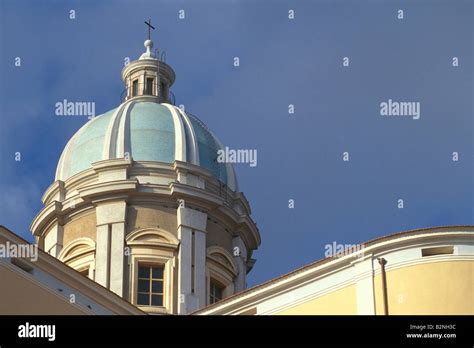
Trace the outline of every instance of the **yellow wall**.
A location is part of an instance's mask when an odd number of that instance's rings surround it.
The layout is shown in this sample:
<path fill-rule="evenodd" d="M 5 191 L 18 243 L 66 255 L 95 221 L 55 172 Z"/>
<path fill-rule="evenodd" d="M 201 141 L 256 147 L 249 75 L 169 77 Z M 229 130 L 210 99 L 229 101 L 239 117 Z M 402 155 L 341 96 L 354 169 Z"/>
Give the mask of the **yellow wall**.
<path fill-rule="evenodd" d="M 423 315 L 446 314 L 474 314 L 474 262 L 466 261 L 441 261 L 407 266 L 393 270 L 387 272 L 388 302 L 389 314 L 394 315 L 413 314 Z M 356 285 L 351 285 L 325 295 L 294 306 L 277 313 L 279 315 L 337 314 L 357 314 L 356 295 Z M 381 277 L 379 273 L 374 279 L 376 314 L 383 314 L 383 303 Z"/>
<path fill-rule="evenodd" d="M 474 262 L 468 261 L 441 261 L 404 267 L 387 272 L 388 304 L 389 314 L 447 314 L 474 314 Z M 374 280 L 376 303 L 376 314 L 383 314 L 383 303 L 381 278 L 378 274 Z"/>
<path fill-rule="evenodd" d="M 357 314 L 356 297 L 356 286 L 353 284 L 325 295 L 300 304 L 275 314 L 280 315 L 298 315 L 327 314 L 345 314 L 343 315 Z"/>
<path fill-rule="evenodd" d="M 134 205 L 127 208 L 127 234 L 135 230 L 135 229 L 146 228 L 156 228 L 158 227 L 171 233 L 176 236 L 177 234 L 177 226 L 176 209 L 163 207 L 164 206 L 140 206 Z"/>
<path fill-rule="evenodd" d="M 64 229 L 63 246 L 67 246 L 71 242 L 79 238 L 83 237 L 87 237 L 95 241 L 96 239 L 96 215 L 95 211 L 68 222 L 64 225 Z"/>
<path fill-rule="evenodd" d="M 0 300 L 0 315 L 38 315 L 42 314 L 55 315 L 83 315 L 86 313 L 77 307 L 69 303 L 68 298 L 62 294 L 55 293 L 50 289 L 46 289 L 30 279 L 28 275 L 22 276 L 21 274 L 22 270 L 15 272 L 0 264 L 1 293 Z"/>
<path fill-rule="evenodd" d="M 232 243 L 232 236 L 229 232 L 225 231 L 225 227 L 219 223 L 219 224 L 214 223 L 213 218 L 207 221 L 206 237 L 206 241 L 207 247 L 216 246 L 216 245 L 221 247 L 232 253 L 233 248 Z"/>

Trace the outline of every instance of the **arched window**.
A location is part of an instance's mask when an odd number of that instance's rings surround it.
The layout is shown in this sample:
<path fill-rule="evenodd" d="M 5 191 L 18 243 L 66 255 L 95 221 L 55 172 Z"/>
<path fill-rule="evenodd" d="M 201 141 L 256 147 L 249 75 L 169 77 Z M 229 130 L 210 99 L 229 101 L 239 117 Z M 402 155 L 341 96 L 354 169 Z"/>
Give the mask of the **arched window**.
<path fill-rule="evenodd" d="M 133 231 L 126 238 L 126 244 L 129 249 L 130 281 L 130 298 L 131 302 L 147 312 L 164 313 L 173 313 L 173 272 L 175 260 L 177 256 L 179 242 L 177 238 L 169 232 L 156 228 L 147 228 Z"/>
<path fill-rule="evenodd" d="M 72 241 L 66 246 L 62 249 L 57 258 L 69 266 L 73 268 L 82 274 L 89 277 L 90 279 L 94 279 L 95 275 L 95 248 L 96 250 L 95 242 L 89 238 L 83 237 Z"/>
<path fill-rule="evenodd" d="M 238 273 L 238 269 L 230 253 L 223 248 L 216 246 L 212 246 L 207 249 L 207 268 L 206 272 L 207 280 L 207 300 L 209 305 L 231 295 L 234 293 L 234 280 Z"/>

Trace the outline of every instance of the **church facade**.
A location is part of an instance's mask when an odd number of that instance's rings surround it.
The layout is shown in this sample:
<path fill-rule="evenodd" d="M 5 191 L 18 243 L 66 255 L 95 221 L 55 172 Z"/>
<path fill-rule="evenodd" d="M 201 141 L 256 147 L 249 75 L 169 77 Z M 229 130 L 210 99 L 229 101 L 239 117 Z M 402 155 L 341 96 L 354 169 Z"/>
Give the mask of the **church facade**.
<path fill-rule="evenodd" d="M 173 104 L 170 89 L 176 74 L 153 50 L 153 41 L 145 40 L 145 53 L 122 69 L 122 77 L 126 90 L 123 101 L 118 107 L 90 120 L 67 143 L 59 160 L 54 181 L 42 196 L 43 207 L 30 226 L 39 250 L 39 262 L 2 258 L 0 264 L 2 279 L 8 279 L 9 296 L 0 297 L 2 314 L 321 314 L 474 314 L 473 290 L 474 258 L 474 226 L 441 227 L 411 231 L 384 237 L 365 243 L 363 251 L 325 259 L 248 290 L 246 278 L 256 262 L 251 256 L 261 243 L 259 231 L 252 217 L 249 203 L 240 189 L 232 164 L 216 160 L 217 152 L 225 147 L 200 119 Z M 19 245 L 27 243 L 6 228 L 0 228 L 0 241 Z M 49 305 L 26 298 L 28 291 L 40 291 Z M 16 296 L 21 299 L 17 304 L 6 299 Z"/>

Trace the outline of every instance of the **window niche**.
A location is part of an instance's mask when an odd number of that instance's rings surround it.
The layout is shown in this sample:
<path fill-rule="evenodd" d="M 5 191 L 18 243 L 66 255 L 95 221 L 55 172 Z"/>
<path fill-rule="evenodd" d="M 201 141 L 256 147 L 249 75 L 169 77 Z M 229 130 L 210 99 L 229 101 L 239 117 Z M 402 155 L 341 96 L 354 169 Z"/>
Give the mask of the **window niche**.
<path fill-rule="evenodd" d="M 225 287 L 217 281 L 211 278 L 210 283 L 209 302 L 209 304 L 213 304 L 223 299 L 223 295 Z"/>
<path fill-rule="evenodd" d="M 147 78 L 146 81 L 146 94 L 149 95 L 154 95 L 153 91 L 154 79 L 152 78 Z"/>
<path fill-rule="evenodd" d="M 96 246 L 95 242 L 91 239 L 86 237 L 82 237 L 72 241 L 64 247 L 58 255 L 58 259 L 64 263 L 77 271 L 83 275 L 93 280 L 95 279 L 95 256 Z"/>
<path fill-rule="evenodd" d="M 211 304 L 230 296 L 234 293 L 234 281 L 238 273 L 238 269 L 230 253 L 221 247 L 215 246 L 207 248 L 207 268 L 206 272 L 207 282 L 207 304 Z"/>
<path fill-rule="evenodd" d="M 167 96 L 167 89 L 166 85 L 164 81 L 161 81 L 160 84 L 160 96 L 161 100 L 166 101 L 168 99 Z"/>
<path fill-rule="evenodd" d="M 130 250 L 129 262 L 130 268 L 130 284 L 129 291 L 130 301 L 144 311 L 151 313 L 174 313 L 173 289 L 174 277 L 174 266 L 179 242 L 171 233 L 158 229 L 140 229 L 130 233 L 126 238 L 127 246 Z"/>
<path fill-rule="evenodd" d="M 132 96 L 137 96 L 138 94 L 138 79 L 134 80 L 133 79 L 132 86 Z"/>

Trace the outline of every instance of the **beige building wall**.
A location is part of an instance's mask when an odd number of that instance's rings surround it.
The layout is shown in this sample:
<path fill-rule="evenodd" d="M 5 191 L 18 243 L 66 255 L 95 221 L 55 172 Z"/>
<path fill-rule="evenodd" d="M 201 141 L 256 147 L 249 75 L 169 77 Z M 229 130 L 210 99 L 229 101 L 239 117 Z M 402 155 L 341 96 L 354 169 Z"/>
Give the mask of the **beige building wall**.
<path fill-rule="evenodd" d="M 356 286 L 353 284 L 319 297 L 286 309 L 280 312 L 274 313 L 276 315 L 315 315 L 313 314 L 322 315 L 357 315 L 356 292 Z"/>
<path fill-rule="evenodd" d="M 32 245 L 4 227 L 0 225 L 0 244 L 10 250 L 29 250 L 29 254 L 10 254 L 6 255 L 2 252 L 0 259 L 0 315 L 85 315 L 138 314 L 143 315 L 145 313 L 107 289 L 81 274 L 54 257 Z"/>
<path fill-rule="evenodd" d="M 75 218 L 70 221 L 65 223 L 64 228 L 63 247 L 67 246 L 71 242 L 79 238 L 87 237 L 96 242 L 96 226 L 97 222 L 95 209 L 87 214 L 77 218 Z"/>
<path fill-rule="evenodd" d="M 230 233 L 226 231 L 224 227 L 219 223 L 215 223 L 213 219 L 209 219 L 207 225 L 207 229 L 206 244 L 207 248 L 214 246 L 219 246 L 223 248 L 227 251 L 231 253 L 233 248 L 232 245 L 232 237 Z"/>
<path fill-rule="evenodd" d="M 91 314 L 84 311 L 67 301 L 64 297 L 59 296 L 51 290 L 35 282 L 19 273 L 13 272 L 0 264 L 0 276 L 1 282 L 9 286 L 1 286 L 0 314 L 5 315 L 40 315 L 44 314 L 53 315 L 78 315 Z M 39 301 L 34 299 L 42 299 Z"/>
<path fill-rule="evenodd" d="M 387 288 L 389 315 L 474 315 L 474 261 L 442 261 L 401 267 L 387 272 Z M 356 291 L 355 285 L 350 285 L 319 297 L 272 314 L 281 315 L 304 315 L 313 314 L 346 315 L 357 314 Z M 376 314 L 383 315 L 383 298 L 381 277 L 379 272 L 374 278 L 374 289 L 376 309 Z"/>
<path fill-rule="evenodd" d="M 177 225 L 176 208 L 169 208 L 162 206 L 131 205 L 127 207 L 127 223 L 126 230 L 127 234 L 139 228 L 159 228 L 168 231 L 177 237 Z"/>
<path fill-rule="evenodd" d="M 386 274 L 387 284 L 388 307 L 390 315 L 474 315 L 474 261 L 440 261 L 408 266 L 388 271 Z M 379 273 L 374 280 L 376 308 L 376 314 L 383 314 L 383 303 L 381 277 Z"/>

